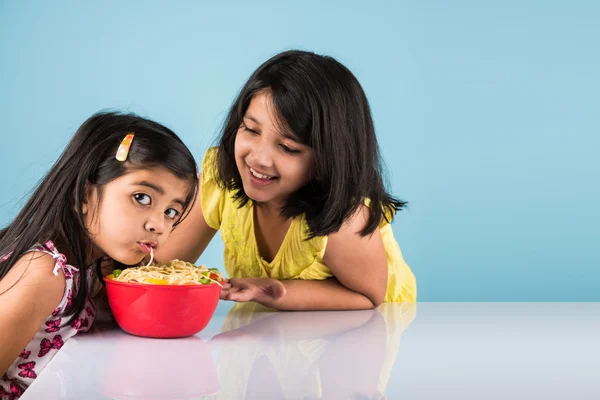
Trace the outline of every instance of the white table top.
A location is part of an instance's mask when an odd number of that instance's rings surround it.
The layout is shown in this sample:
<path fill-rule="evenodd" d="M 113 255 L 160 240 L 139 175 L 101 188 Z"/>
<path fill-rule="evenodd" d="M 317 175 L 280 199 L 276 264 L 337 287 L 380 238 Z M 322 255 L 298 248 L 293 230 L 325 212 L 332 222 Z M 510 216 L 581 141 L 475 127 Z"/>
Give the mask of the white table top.
<path fill-rule="evenodd" d="M 221 302 L 210 324 L 198 336 L 181 339 L 149 339 L 130 336 L 111 324 L 99 324 L 89 333 L 70 339 L 25 393 L 21 399 L 222 399 L 434 399 L 600 399 L 600 303 L 420 303 L 416 305 L 385 304 L 377 310 L 350 312 L 269 312 L 253 304 L 232 306 L 230 302 Z"/>

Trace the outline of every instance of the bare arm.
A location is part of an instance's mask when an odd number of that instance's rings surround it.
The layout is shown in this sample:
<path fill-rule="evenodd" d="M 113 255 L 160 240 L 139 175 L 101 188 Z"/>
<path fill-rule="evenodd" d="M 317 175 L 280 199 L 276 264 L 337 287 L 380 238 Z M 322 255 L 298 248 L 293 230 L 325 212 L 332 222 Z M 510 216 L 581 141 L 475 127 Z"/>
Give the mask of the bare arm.
<path fill-rule="evenodd" d="M 169 261 L 173 259 L 178 259 L 190 262 L 195 263 L 211 241 L 217 231 L 208 226 L 202 212 L 201 199 L 201 187 L 199 186 L 195 202 L 188 216 L 174 229 L 166 243 L 159 248 L 155 256 L 158 261 Z"/>
<path fill-rule="evenodd" d="M 370 236 L 362 237 L 358 233 L 366 223 L 368 210 L 363 206 L 338 232 L 329 236 L 324 260 L 336 278 L 321 281 L 299 280 L 291 280 L 279 282 L 266 278 L 246 278 L 230 280 L 231 288 L 226 291 L 223 298 L 236 301 L 256 301 L 268 307 L 283 310 L 353 310 L 375 308 L 384 301 L 387 287 L 387 260 L 379 228 Z"/>
<path fill-rule="evenodd" d="M 43 253 L 36 252 L 27 254 L 20 258 L 10 271 L 0 282 L 0 320 L 3 324 L 0 334 L 0 375 L 4 374 L 31 340 L 47 318 L 57 307 L 64 293 L 65 285 L 65 279 L 61 270 L 57 277 L 52 273 L 55 263 L 53 258 Z"/>
<path fill-rule="evenodd" d="M 352 290 L 344 286 L 336 279 L 327 279 L 322 281 L 300 280 L 293 280 L 283 281 L 286 291 L 286 295 L 275 301 L 268 300 L 262 303 L 269 307 L 281 310 L 361 310 L 374 308 L 375 304 L 366 296 L 361 293 Z"/>
<path fill-rule="evenodd" d="M 387 288 L 388 270 L 387 258 L 381 234 L 378 228 L 370 235 L 362 237 L 359 232 L 367 225 L 369 209 L 363 205 L 348 222 L 336 233 L 329 236 L 326 252 L 324 257 L 324 261 L 341 284 L 345 287 L 368 298 L 374 307 L 380 305 L 384 300 Z"/>

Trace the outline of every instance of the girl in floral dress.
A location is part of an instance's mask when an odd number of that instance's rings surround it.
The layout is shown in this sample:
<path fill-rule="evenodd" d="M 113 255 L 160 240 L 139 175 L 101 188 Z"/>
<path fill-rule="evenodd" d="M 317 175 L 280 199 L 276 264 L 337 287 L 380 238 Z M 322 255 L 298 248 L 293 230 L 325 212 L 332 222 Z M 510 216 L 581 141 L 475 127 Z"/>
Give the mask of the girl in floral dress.
<path fill-rule="evenodd" d="M 97 314 L 93 296 L 102 287 L 100 280 L 103 262 L 126 266 L 139 264 L 151 250 L 160 248 L 188 211 L 198 184 L 196 163 L 190 151 L 171 130 L 155 122 L 130 114 L 98 113 L 87 120 L 74 135 L 62 154 L 14 220 L 0 232 L 0 353 L 0 399 L 18 399 L 70 337 L 90 328 Z"/>

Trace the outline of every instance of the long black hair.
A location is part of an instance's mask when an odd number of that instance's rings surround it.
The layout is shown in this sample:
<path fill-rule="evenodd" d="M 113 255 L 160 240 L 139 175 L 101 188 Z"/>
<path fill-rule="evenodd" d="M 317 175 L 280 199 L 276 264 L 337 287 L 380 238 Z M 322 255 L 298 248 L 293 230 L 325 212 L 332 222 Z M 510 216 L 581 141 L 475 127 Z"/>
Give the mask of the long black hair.
<path fill-rule="evenodd" d="M 178 177 L 191 182 L 183 214 L 188 213 L 198 184 L 195 161 L 189 150 L 174 132 L 162 125 L 136 115 L 113 112 L 100 112 L 87 119 L 74 135 L 59 158 L 42 180 L 16 218 L 0 232 L 0 255 L 12 254 L 7 260 L 0 263 L 0 280 L 4 277 L 22 254 L 37 244 L 44 244 L 48 239 L 66 246 L 71 252 L 80 271 L 80 287 L 71 305 L 66 311 L 68 315 L 78 315 L 83 308 L 88 290 L 88 269 L 96 267 L 89 265 L 91 242 L 85 226 L 82 206 L 86 184 L 96 185 L 100 199 L 104 185 L 131 171 L 156 166 L 164 167 Z M 123 162 L 116 160 L 117 149 L 128 132 L 135 132 L 127 160 Z"/>
<path fill-rule="evenodd" d="M 222 187 L 232 190 L 241 207 L 250 200 L 244 192 L 241 177 L 235 162 L 234 147 L 237 132 L 253 97 L 265 91 L 271 95 L 280 123 L 291 130 L 302 143 L 311 147 L 314 153 L 315 173 L 314 180 L 287 198 L 280 215 L 291 217 L 305 214 L 309 229 L 307 239 L 317 236 L 324 236 L 338 231 L 344 221 L 350 217 L 365 200 L 370 201 L 368 223 L 361 232 L 362 237 L 370 234 L 376 229 L 383 218 L 389 221 L 388 216 L 403 208 L 407 204 L 391 195 L 385 190 L 381 160 L 369 103 L 359 82 L 348 69 L 334 58 L 304 51 L 291 50 L 276 55 L 261 65 L 251 76 L 234 102 L 225 121 L 219 144 L 217 159 L 218 180 Z"/>

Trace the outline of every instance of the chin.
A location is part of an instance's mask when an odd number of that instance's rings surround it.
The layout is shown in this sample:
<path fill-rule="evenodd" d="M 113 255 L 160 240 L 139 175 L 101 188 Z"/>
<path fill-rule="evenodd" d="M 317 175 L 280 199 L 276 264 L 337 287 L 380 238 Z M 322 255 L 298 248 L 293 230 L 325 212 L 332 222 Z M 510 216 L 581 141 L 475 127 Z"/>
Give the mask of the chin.
<path fill-rule="evenodd" d="M 256 193 L 245 191 L 246 194 L 248 198 L 257 203 L 266 203 L 273 199 L 272 198 L 271 196 L 266 196 L 262 193 Z"/>
<path fill-rule="evenodd" d="M 118 256 L 114 257 L 111 256 L 112 259 L 116 261 L 125 265 L 131 266 L 135 266 L 139 264 L 143 261 L 145 257 L 144 255 L 140 256 L 135 256 L 127 255 L 122 257 Z"/>

